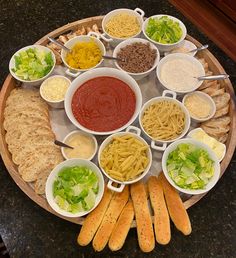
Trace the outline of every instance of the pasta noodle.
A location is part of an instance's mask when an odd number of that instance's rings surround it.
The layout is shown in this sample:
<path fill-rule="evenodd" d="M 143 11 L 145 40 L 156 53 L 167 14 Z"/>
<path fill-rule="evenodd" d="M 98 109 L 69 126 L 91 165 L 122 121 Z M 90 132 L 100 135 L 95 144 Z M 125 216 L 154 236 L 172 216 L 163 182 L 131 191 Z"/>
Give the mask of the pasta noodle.
<path fill-rule="evenodd" d="M 114 37 L 121 38 L 126 38 L 131 37 L 135 35 L 139 32 L 141 27 L 140 26 L 138 19 L 134 15 L 130 15 L 126 13 L 122 13 L 115 15 L 106 23 L 105 28 L 106 32 L 110 35 Z"/>
<path fill-rule="evenodd" d="M 105 172 L 113 178 L 120 181 L 126 181 L 131 180 L 138 176 L 145 170 L 149 163 L 149 159 L 147 155 L 148 145 L 142 142 L 133 136 L 129 134 L 124 134 L 126 135 L 112 137 L 113 139 L 103 150 L 100 157 L 100 163 L 101 167 L 105 170 Z"/>
<path fill-rule="evenodd" d="M 143 116 L 141 120 L 142 125 L 145 131 L 149 136 L 155 140 L 171 140 L 175 139 L 180 136 L 184 129 L 185 125 L 185 119 L 186 121 L 185 115 L 181 108 L 175 103 L 173 101 L 163 100 L 164 101 L 159 101 L 149 106 L 144 112 Z"/>

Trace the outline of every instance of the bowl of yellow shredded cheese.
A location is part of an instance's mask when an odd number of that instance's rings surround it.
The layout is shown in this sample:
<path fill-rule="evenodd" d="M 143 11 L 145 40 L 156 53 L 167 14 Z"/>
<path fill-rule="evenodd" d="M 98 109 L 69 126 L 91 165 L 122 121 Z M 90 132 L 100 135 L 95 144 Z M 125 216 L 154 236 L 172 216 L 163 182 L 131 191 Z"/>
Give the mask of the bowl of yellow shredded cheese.
<path fill-rule="evenodd" d="M 102 56 L 106 54 L 105 46 L 98 38 L 90 36 L 84 35 L 82 36 L 78 36 L 71 39 L 65 43 L 65 47 L 66 47 L 72 51 L 69 52 L 62 49 L 61 53 L 61 57 L 63 62 L 68 68 L 65 73 L 73 77 L 77 77 L 80 73 L 97 67 L 101 64 L 103 60 Z"/>

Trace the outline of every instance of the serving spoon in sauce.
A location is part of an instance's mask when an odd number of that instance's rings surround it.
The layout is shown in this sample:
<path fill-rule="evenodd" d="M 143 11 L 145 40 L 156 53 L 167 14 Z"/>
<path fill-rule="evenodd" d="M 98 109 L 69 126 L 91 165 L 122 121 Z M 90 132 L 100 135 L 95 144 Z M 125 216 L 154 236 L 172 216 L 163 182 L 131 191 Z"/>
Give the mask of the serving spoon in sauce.
<path fill-rule="evenodd" d="M 68 48 L 61 43 L 55 39 L 51 37 L 48 37 L 49 41 L 53 42 L 55 44 L 60 47 L 64 50 L 70 53 L 71 51 L 72 53 L 72 50 Z M 124 62 L 127 60 L 125 59 L 119 58 L 111 56 L 102 55 L 102 58 L 112 60 Z"/>
<path fill-rule="evenodd" d="M 55 139 L 54 144 L 61 147 L 71 148 L 69 149 L 73 149 L 75 148 L 62 142 L 57 140 L 56 141 Z"/>

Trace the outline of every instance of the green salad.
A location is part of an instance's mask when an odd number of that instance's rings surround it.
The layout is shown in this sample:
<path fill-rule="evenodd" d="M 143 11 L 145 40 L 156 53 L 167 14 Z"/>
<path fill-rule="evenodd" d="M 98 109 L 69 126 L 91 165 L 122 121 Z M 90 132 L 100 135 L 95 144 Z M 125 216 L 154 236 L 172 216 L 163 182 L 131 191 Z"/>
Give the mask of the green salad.
<path fill-rule="evenodd" d="M 182 35 L 182 30 L 179 24 L 179 22 L 176 22 L 166 16 L 162 16 L 161 18 L 150 18 L 145 32 L 151 39 L 159 43 L 166 44 L 170 44 L 178 42 L 181 39 Z"/>
<path fill-rule="evenodd" d="M 183 143 L 178 145 L 176 149 L 170 153 L 167 159 L 167 170 L 169 175 L 175 183 L 177 185 L 182 188 L 187 189 L 204 189 L 205 187 L 213 176 L 214 172 L 214 160 L 210 159 L 209 155 L 207 151 L 192 144 Z"/>
<path fill-rule="evenodd" d="M 69 212 L 74 213 L 85 211 L 87 211 L 94 207 L 97 194 L 99 190 L 99 184 L 98 179 L 95 173 L 90 169 L 84 166 L 74 166 L 72 167 L 66 167 L 61 170 L 58 174 L 58 176 L 53 185 L 53 195 L 57 204 L 58 204 L 60 208 L 64 210 Z"/>
<path fill-rule="evenodd" d="M 31 81 L 36 80 L 42 78 L 48 74 L 51 70 L 54 64 L 54 61 L 51 52 L 47 52 L 43 50 L 41 50 L 37 48 L 29 48 L 29 49 L 19 52 L 19 54 L 14 56 L 15 62 L 15 68 L 12 68 L 12 71 L 21 79 Z"/>

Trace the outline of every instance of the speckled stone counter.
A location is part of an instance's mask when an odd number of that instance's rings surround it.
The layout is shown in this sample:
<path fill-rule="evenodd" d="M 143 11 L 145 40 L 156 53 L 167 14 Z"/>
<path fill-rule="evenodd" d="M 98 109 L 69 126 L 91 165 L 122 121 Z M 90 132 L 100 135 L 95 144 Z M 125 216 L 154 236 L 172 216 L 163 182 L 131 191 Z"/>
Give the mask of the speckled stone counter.
<path fill-rule="evenodd" d="M 123 257 L 202 257 L 223 257 L 230 258 L 236 257 L 236 200 L 235 196 L 236 162 L 235 154 L 224 176 L 210 192 L 198 203 L 188 210 L 193 230 L 190 236 L 185 237 L 172 226 L 172 238 L 170 243 L 166 246 L 157 245 L 154 251 L 148 254 L 143 254 L 138 247 L 137 237 L 135 228 L 130 231 L 124 246 L 120 252 L 112 253 L 107 247 L 102 253 L 95 253 L 91 245 L 84 247 L 80 247 L 75 243 L 80 226 L 65 221 L 49 213 L 38 206 L 32 201 L 19 189 L 10 176 L 1 159 L 0 166 L 0 233 L 9 251 L 11 257 L 30 257 L 34 258 L 39 257 Z M 2 85 L 8 73 L 8 63 L 13 53 L 20 48 L 33 43 L 49 32 L 67 23 L 91 16 L 103 15 L 113 9 L 124 7 L 132 8 L 139 7 L 146 11 L 146 16 L 161 13 L 166 13 L 180 18 L 186 25 L 189 34 L 201 42 L 210 44 L 209 48 L 229 74 L 235 74 L 236 64 L 228 57 L 205 36 L 200 32 L 173 7 L 166 0 L 107 1 L 109 0 L 97 1 L 87 0 L 73 1 L 69 0 L 47 1 L 12 0 L 2 1 L 0 7 L 0 84 Z M 235 79 L 232 84 L 236 85 Z"/>

